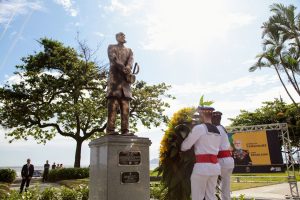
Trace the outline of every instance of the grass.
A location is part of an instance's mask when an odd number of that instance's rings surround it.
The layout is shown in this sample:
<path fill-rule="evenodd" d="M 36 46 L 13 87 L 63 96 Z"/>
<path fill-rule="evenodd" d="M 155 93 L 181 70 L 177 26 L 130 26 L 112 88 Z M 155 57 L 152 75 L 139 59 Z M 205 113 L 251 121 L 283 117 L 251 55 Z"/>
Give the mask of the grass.
<path fill-rule="evenodd" d="M 239 183 L 231 182 L 231 190 L 234 191 L 245 189 L 253 188 L 258 187 L 266 186 L 276 184 L 276 183 L 259 182 L 251 183 Z"/>
<path fill-rule="evenodd" d="M 150 170 L 150 176 L 157 176 L 158 174 L 158 172 L 153 170 Z"/>
<path fill-rule="evenodd" d="M 241 181 L 256 182 L 287 182 L 288 180 L 287 178 L 288 174 L 286 173 L 249 173 L 245 174 L 233 174 L 233 178 L 235 176 L 239 176 Z M 296 177 L 296 180 L 299 181 L 300 181 L 300 176 L 298 172 L 295 173 Z"/>
<path fill-rule="evenodd" d="M 231 176 L 238 176 L 242 177 L 240 179 L 241 181 L 260 182 L 287 182 L 287 173 L 283 173 L 285 172 L 281 173 L 248 173 L 234 174 Z M 155 170 L 150 170 L 150 176 L 157 176 L 158 172 L 153 171 Z M 298 171 L 295 171 L 296 179 L 298 181 L 300 181 L 300 176 Z"/>
<path fill-rule="evenodd" d="M 283 172 L 281 173 L 244 173 L 238 174 L 240 173 L 234 173 L 233 176 L 286 176 L 287 178 L 287 172 Z M 298 171 L 295 171 L 295 174 L 298 180 L 299 179 L 300 181 L 300 176 Z"/>
<path fill-rule="evenodd" d="M 287 173 L 244 173 L 240 174 L 233 174 L 231 186 L 231 190 L 233 191 L 251 188 L 266 186 L 280 183 L 287 182 Z M 300 176 L 297 170 L 295 174 L 297 179 L 295 180 L 300 181 Z M 157 172 L 151 171 L 150 172 L 150 176 L 157 176 Z M 239 176 L 239 181 L 241 182 L 236 182 L 236 176 Z"/>

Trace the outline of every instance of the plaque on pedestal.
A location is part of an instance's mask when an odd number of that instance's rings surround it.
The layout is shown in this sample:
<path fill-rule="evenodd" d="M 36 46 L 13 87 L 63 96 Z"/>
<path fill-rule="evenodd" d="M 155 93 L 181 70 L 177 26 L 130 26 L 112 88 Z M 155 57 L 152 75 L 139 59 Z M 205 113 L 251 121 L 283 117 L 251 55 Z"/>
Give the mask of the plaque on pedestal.
<path fill-rule="evenodd" d="M 134 136 L 130 137 L 106 135 L 90 142 L 89 146 L 91 150 L 90 163 L 90 181 L 89 185 L 90 189 L 89 198 L 91 200 L 121 200 L 125 199 L 136 200 L 150 200 L 149 150 L 149 146 L 151 145 L 151 141 L 147 138 L 142 138 Z"/>
<path fill-rule="evenodd" d="M 120 166 L 125 165 L 140 165 L 141 161 L 141 152 L 139 151 L 123 151 L 119 153 L 119 164 Z"/>
<path fill-rule="evenodd" d="M 121 184 L 135 183 L 139 183 L 139 172 L 121 172 Z"/>

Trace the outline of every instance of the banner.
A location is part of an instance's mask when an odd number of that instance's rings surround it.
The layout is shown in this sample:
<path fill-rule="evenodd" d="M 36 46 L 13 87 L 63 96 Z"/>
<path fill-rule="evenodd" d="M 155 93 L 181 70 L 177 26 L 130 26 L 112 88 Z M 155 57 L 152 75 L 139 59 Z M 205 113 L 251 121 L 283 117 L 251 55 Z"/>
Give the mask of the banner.
<path fill-rule="evenodd" d="M 228 134 L 229 140 L 231 144 L 232 156 L 235 162 L 235 168 L 234 172 L 279 172 L 283 171 L 283 162 L 281 152 L 281 148 L 278 136 L 279 136 L 278 131 L 272 131 L 260 130 L 262 131 L 244 132 L 237 132 Z"/>

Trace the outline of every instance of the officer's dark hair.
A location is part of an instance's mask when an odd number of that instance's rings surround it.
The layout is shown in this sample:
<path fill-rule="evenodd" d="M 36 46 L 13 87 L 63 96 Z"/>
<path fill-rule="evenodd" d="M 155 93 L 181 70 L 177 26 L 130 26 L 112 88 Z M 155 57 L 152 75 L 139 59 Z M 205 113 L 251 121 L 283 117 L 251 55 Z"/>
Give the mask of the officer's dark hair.
<path fill-rule="evenodd" d="M 221 115 L 212 115 L 212 123 L 215 125 L 220 125 L 221 119 Z"/>

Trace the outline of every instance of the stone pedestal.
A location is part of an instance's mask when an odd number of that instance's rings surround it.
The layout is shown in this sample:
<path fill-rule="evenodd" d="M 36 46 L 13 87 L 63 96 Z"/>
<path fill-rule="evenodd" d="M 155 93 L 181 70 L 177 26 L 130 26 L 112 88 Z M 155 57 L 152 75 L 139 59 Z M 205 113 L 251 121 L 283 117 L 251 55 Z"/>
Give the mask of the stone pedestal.
<path fill-rule="evenodd" d="M 151 145 L 151 141 L 147 138 L 142 138 L 134 136 L 106 135 L 90 142 L 90 167 L 89 200 L 150 200 L 150 187 L 149 164 L 149 146 Z"/>

